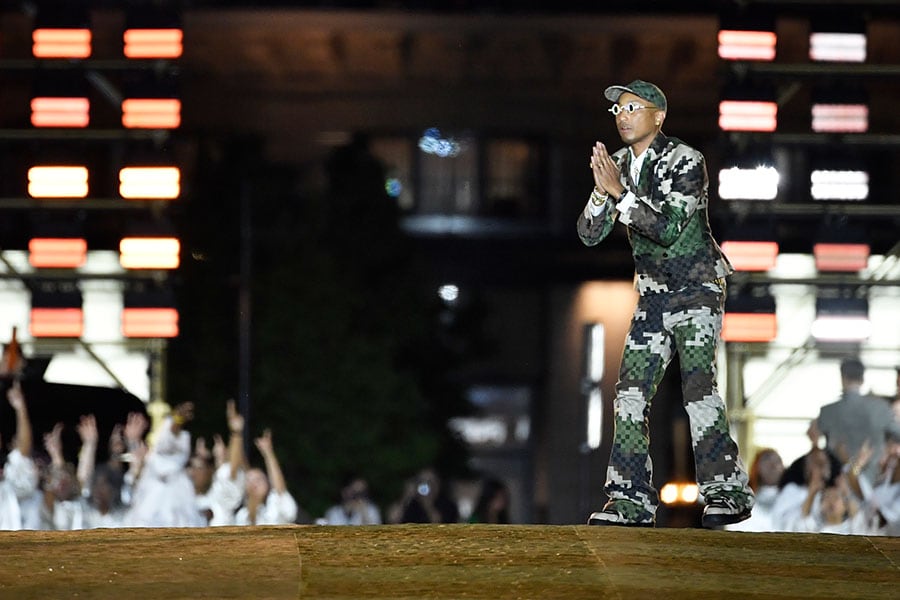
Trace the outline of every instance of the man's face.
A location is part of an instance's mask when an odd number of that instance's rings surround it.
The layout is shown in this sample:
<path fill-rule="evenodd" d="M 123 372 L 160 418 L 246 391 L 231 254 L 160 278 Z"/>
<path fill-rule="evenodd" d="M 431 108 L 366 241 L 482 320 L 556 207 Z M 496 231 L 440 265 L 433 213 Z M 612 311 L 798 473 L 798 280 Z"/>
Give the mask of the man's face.
<path fill-rule="evenodd" d="M 643 107 L 631 112 L 624 110 L 620 111 L 615 117 L 617 129 L 623 142 L 628 145 L 634 147 L 635 152 L 644 151 L 656 135 L 658 131 L 665 114 L 648 101 L 628 92 L 623 92 L 616 103 L 621 107 L 625 107 L 630 103 L 637 107 Z"/>

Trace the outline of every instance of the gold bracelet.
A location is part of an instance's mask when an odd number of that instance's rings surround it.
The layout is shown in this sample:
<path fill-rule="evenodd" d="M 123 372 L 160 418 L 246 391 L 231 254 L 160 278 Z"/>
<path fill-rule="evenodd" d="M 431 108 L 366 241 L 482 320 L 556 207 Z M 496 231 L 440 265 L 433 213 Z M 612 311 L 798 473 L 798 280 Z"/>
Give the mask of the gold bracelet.
<path fill-rule="evenodd" d="M 608 198 L 608 194 L 600 194 L 599 190 L 595 186 L 591 194 L 590 198 L 593 204 L 599 206 L 603 204 Z"/>

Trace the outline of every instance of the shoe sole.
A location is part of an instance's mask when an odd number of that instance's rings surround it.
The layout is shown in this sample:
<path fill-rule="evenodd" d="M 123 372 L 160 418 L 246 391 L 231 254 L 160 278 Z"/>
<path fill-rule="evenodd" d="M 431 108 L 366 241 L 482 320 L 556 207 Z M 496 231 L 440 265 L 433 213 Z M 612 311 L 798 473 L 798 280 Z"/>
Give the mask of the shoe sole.
<path fill-rule="evenodd" d="M 638 528 L 651 528 L 655 527 L 655 523 L 625 522 L 608 521 L 596 519 L 588 519 L 588 525 L 593 526 L 633 527 Z"/>
<path fill-rule="evenodd" d="M 708 529 L 712 529 L 738 523 L 748 519 L 751 515 L 750 511 L 736 514 L 706 515 L 702 516 L 702 526 Z"/>

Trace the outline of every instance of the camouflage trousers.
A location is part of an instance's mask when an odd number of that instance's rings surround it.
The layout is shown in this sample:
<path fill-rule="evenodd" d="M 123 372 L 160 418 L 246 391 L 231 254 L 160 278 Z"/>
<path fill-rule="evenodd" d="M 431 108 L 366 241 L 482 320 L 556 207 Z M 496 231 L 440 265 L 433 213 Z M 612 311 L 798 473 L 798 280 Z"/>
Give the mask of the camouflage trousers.
<path fill-rule="evenodd" d="M 697 481 L 702 496 L 731 495 L 741 504 L 752 505 L 753 499 L 745 469 L 739 457 L 737 445 L 730 434 L 724 403 L 716 387 L 716 351 L 721 328 L 724 299 L 724 282 L 691 286 L 682 290 L 641 296 L 635 310 L 627 337 L 614 401 L 615 429 L 605 488 L 611 502 L 626 501 L 648 516 L 655 514 L 659 499 L 657 490 L 652 486 L 652 463 L 649 453 L 649 415 L 651 402 L 674 352 L 679 355 L 684 405 L 689 418 Z"/>

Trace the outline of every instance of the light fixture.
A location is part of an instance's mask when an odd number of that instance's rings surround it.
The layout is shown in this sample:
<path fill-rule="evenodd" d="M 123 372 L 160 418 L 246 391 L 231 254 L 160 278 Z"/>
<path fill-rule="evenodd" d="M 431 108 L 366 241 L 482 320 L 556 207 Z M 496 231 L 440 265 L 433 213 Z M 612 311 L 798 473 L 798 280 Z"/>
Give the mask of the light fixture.
<path fill-rule="evenodd" d="M 661 502 L 666 505 L 687 504 L 695 504 L 699 498 L 699 488 L 697 484 L 693 482 L 669 482 L 661 487 L 659 497 Z"/>
<path fill-rule="evenodd" d="M 28 244 L 29 254 L 29 263 L 36 268 L 76 268 L 85 264 L 87 256 L 87 241 L 83 238 L 38 237 L 30 239 Z"/>
<path fill-rule="evenodd" d="M 90 16 L 86 3 L 81 0 L 68 0 L 70 1 L 50 4 L 46 3 L 38 8 L 34 21 L 35 26 L 32 32 L 32 53 L 35 58 L 46 59 L 82 59 L 90 57 L 92 50 L 92 33 L 90 27 Z"/>
<path fill-rule="evenodd" d="M 767 271 L 775 267 L 779 251 L 779 247 L 777 241 L 735 240 L 728 239 L 722 242 L 721 249 L 729 260 L 736 271 Z"/>
<path fill-rule="evenodd" d="M 162 199 L 169 200 L 177 198 L 180 194 L 180 168 L 172 166 L 162 167 L 158 166 L 146 167 L 126 167 L 121 169 L 119 173 L 119 194 L 126 199 Z"/>
<path fill-rule="evenodd" d="M 809 52 L 809 58 L 814 61 L 865 63 L 867 51 L 867 44 L 866 27 L 862 17 L 858 12 L 848 12 L 838 15 L 826 13 L 813 15 L 810 21 Z"/>
<path fill-rule="evenodd" d="M 868 316 L 868 302 L 866 298 L 843 295 L 819 296 L 816 301 L 816 316 L 811 326 L 810 333 L 812 337 L 821 342 L 861 342 L 871 336 L 872 326 Z M 819 290 L 824 295 L 829 290 Z"/>
<path fill-rule="evenodd" d="M 862 89 L 845 84 L 839 87 L 818 87 L 813 90 L 813 96 L 811 108 L 811 128 L 814 132 L 863 133 L 869 130 L 869 110 L 867 93 Z"/>
<path fill-rule="evenodd" d="M 772 200 L 777 197 L 780 178 L 779 171 L 773 166 L 767 164 L 749 168 L 734 166 L 724 168 L 719 171 L 719 180 L 718 195 L 724 200 Z"/>
<path fill-rule="evenodd" d="M 36 97 L 31 100 L 31 122 L 34 127 L 84 128 L 90 123 L 90 103 L 87 97 Z"/>
<path fill-rule="evenodd" d="M 754 286 L 746 289 L 736 290 L 730 290 L 726 299 L 721 336 L 725 342 L 769 342 L 774 340 L 777 336 L 778 329 L 777 324 L 775 299 L 764 286 Z"/>
<path fill-rule="evenodd" d="M 122 123 L 124 127 L 138 129 L 174 129 L 179 127 L 181 122 L 181 101 L 176 98 L 129 98 L 122 101 Z"/>
<path fill-rule="evenodd" d="M 857 272 L 867 267 L 871 249 L 869 244 L 865 243 L 814 243 L 813 252 L 817 270 L 823 272 Z"/>
<path fill-rule="evenodd" d="M 769 84 L 754 84 L 750 82 L 743 82 L 739 84 L 730 84 L 725 86 L 719 106 L 719 116 L 718 123 L 721 130 L 731 131 L 771 132 L 777 130 L 777 119 L 778 109 L 774 91 Z"/>
<path fill-rule="evenodd" d="M 28 194 L 34 198 L 85 198 L 88 194 L 88 169 L 84 166 L 45 165 L 31 167 L 28 171 Z"/>
<path fill-rule="evenodd" d="M 123 36 L 123 52 L 126 57 L 132 59 L 175 59 L 181 57 L 183 50 L 183 32 L 178 11 L 164 4 L 156 3 L 152 5 L 131 5 L 126 8 L 125 30 Z"/>
<path fill-rule="evenodd" d="M 31 306 L 29 328 L 31 336 L 37 338 L 77 338 L 81 336 L 84 329 L 82 301 L 82 296 L 76 281 L 62 280 L 38 280 L 33 285 L 31 296 Z"/>
<path fill-rule="evenodd" d="M 120 252 L 120 263 L 123 268 L 130 269 L 177 269 L 180 263 L 180 242 L 178 238 L 172 237 L 127 237 L 122 239 L 119 246 Z"/>
<path fill-rule="evenodd" d="M 861 201 L 869 197 L 869 173 L 864 170 L 834 169 L 816 169 L 810 172 L 810 195 L 815 200 L 838 200 Z"/>
<path fill-rule="evenodd" d="M 602 441 L 603 413 L 603 401 L 600 386 L 605 370 L 605 329 L 603 323 L 588 323 L 584 329 L 585 359 L 585 383 L 587 391 L 586 422 L 586 444 L 589 449 L 598 449 Z"/>
<path fill-rule="evenodd" d="M 775 22 L 771 13 L 764 14 L 759 11 L 752 13 L 745 10 L 740 12 L 723 12 L 720 16 L 720 21 L 718 35 L 718 56 L 724 60 L 771 61 L 776 57 L 777 36 L 775 30 Z"/>
<path fill-rule="evenodd" d="M 130 338 L 168 338 L 177 337 L 179 330 L 179 314 L 174 305 L 174 297 L 171 289 L 152 283 L 133 283 L 123 294 L 123 306 L 121 324 L 122 336 Z"/>

